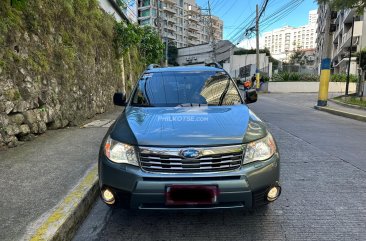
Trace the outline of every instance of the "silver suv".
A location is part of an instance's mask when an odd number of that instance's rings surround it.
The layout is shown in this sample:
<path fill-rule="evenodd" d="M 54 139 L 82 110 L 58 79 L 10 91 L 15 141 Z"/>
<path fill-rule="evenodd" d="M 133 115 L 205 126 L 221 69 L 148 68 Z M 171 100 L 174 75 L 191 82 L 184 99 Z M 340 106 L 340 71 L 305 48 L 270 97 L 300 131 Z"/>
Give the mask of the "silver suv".
<path fill-rule="evenodd" d="M 173 67 L 169 68 L 151 68 L 145 71 L 136 85 L 128 101 L 122 93 L 114 94 L 114 104 L 126 107 L 108 131 L 102 143 L 99 156 L 99 181 L 102 200 L 108 205 L 137 209 L 187 209 L 254 208 L 268 203 L 277 199 L 281 191 L 279 180 L 280 160 L 278 150 L 274 139 L 260 119 L 245 105 L 256 101 L 257 97 L 254 90 L 247 91 L 244 100 L 235 83 L 223 69 L 214 67 Z"/>

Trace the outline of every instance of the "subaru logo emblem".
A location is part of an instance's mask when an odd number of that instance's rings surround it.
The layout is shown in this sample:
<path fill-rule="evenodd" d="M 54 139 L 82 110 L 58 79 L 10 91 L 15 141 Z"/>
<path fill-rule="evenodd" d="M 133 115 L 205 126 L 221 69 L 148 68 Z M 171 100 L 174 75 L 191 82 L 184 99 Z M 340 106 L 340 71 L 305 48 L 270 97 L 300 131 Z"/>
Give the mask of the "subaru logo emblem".
<path fill-rule="evenodd" d="M 192 149 L 188 149 L 186 150 L 182 150 L 180 151 L 180 155 L 185 158 L 197 158 L 199 156 L 200 152 L 198 150 Z"/>

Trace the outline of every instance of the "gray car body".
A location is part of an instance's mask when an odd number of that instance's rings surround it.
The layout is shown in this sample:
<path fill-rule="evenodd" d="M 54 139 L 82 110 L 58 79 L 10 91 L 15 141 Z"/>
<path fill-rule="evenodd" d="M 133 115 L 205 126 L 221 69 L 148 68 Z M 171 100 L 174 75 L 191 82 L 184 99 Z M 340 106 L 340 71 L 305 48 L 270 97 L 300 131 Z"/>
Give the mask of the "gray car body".
<path fill-rule="evenodd" d="M 108 136 L 117 141 L 134 146 L 137 150 L 142 147 L 169 148 L 192 148 L 243 145 L 265 137 L 268 132 L 264 123 L 244 104 L 229 106 L 181 107 L 135 107 L 130 105 L 130 101 L 128 101 L 125 109 L 107 132 L 100 149 L 99 160 L 99 183 L 101 189 L 107 187 L 112 189 L 121 196 L 126 208 L 147 209 L 171 209 L 175 207 L 165 207 L 165 189 L 167 185 L 218 185 L 220 192 L 217 205 L 198 207 L 180 207 L 178 208 L 232 208 L 237 207 L 252 208 L 256 206 L 256 194 L 263 202 L 262 197 L 269 187 L 279 185 L 279 168 L 280 160 L 278 152 L 269 159 L 265 161 L 250 163 L 242 166 L 236 170 L 224 172 L 192 173 L 152 173 L 143 170 L 139 167 L 126 164 L 117 164 L 109 160 L 104 153 L 104 144 Z M 150 71 L 192 71 L 192 68 L 158 68 Z M 209 67 L 193 68 L 196 71 L 202 71 L 223 70 Z M 197 118 L 205 118 L 205 121 L 194 123 L 190 120 Z M 180 121 L 171 121 L 179 118 Z"/>

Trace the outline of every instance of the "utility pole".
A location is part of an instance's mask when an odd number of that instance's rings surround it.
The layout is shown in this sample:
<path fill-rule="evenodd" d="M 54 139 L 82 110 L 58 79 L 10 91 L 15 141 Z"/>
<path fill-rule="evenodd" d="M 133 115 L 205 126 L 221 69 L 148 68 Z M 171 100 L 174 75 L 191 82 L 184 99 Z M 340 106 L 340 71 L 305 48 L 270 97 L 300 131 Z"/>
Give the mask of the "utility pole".
<path fill-rule="evenodd" d="M 349 53 L 349 57 L 348 68 L 347 75 L 346 88 L 345 95 L 348 96 L 349 94 L 349 89 L 350 75 L 350 71 L 352 55 L 353 40 L 354 28 L 355 17 L 353 17 L 352 27 L 351 36 L 351 40 Z"/>
<path fill-rule="evenodd" d="M 213 51 L 213 57 L 214 62 L 217 62 L 216 55 L 216 41 L 215 41 L 213 25 L 212 20 L 211 9 L 210 0 L 208 0 L 208 9 L 202 9 L 200 10 L 208 11 L 208 16 L 207 14 L 203 15 L 202 14 L 200 15 L 201 17 L 204 16 L 209 18 L 209 23 L 208 21 L 210 31 L 209 32 L 211 43 Z"/>
<path fill-rule="evenodd" d="M 259 50 L 259 8 L 257 3 L 256 8 L 256 89 L 259 89 L 260 87 L 260 74 L 259 70 L 260 70 Z"/>
<path fill-rule="evenodd" d="M 213 58 L 215 62 L 217 62 L 216 57 L 216 44 L 214 34 L 214 32 L 212 20 L 211 9 L 210 0 L 208 0 L 208 8 L 210 23 L 210 32 L 212 45 L 213 53 Z"/>
<path fill-rule="evenodd" d="M 160 38 L 162 38 L 162 33 L 161 29 L 162 23 L 160 16 L 159 1 L 160 0 L 155 0 L 155 4 L 157 9 L 156 13 L 156 17 L 155 24 L 158 29 L 158 33 Z"/>
<path fill-rule="evenodd" d="M 165 67 L 168 67 L 168 46 L 169 42 L 167 36 L 165 39 L 166 44 L 165 49 Z"/>
<path fill-rule="evenodd" d="M 160 2 L 159 0 L 155 0 L 156 10 L 156 18 L 154 24 L 155 22 L 155 25 L 158 29 L 158 34 L 161 41 L 163 41 L 162 30 L 162 20 L 160 16 L 160 6 L 159 2 Z M 163 60 L 160 60 L 160 64 L 162 65 L 163 64 Z M 167 58 L 165 61 L 165 66 L 167 66 Z M 167 49 L 167 41 L 166 43 L 166 47 Z M 166 49 L 166 54 L 167 54 L 167 50 Z"/>
<path fill-rule="evenodd" d="M 326 24 L 324 32 L 324 40 L 322 52 L 321 71 L 319 89 L 318 99 L 317 106 L 326 106 L 327 104 L 330 76 L 331 56 L 332 44 L 331 40 L 332 34 L 330 31 L 331 14 L 331 10 L 329 5 L 324 5 L 323 7 L 328 9 L 325 10 L 326 14 L 325 18 L 326 20 Z"/>

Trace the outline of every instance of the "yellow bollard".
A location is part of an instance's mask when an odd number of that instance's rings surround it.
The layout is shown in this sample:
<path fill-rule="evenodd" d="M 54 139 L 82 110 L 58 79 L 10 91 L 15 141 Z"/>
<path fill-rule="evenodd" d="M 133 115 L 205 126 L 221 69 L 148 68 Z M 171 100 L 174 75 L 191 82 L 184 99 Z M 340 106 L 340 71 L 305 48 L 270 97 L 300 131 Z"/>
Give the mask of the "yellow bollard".
<path fill-rule="evenodd" d="M 258 90 L 260 87 L 260 74 L 258 71 L 256 74 L 256 89 Z"/>
<path fill-rule="evenodd" d="M 318 100 L 317 105 L 320 106 L 326 106 L 327 104 L 328 95 L 330 76 L 330 59 L 328 58 L 322 60 L 321 69 L 320 82 L 319 87 Z"/>

